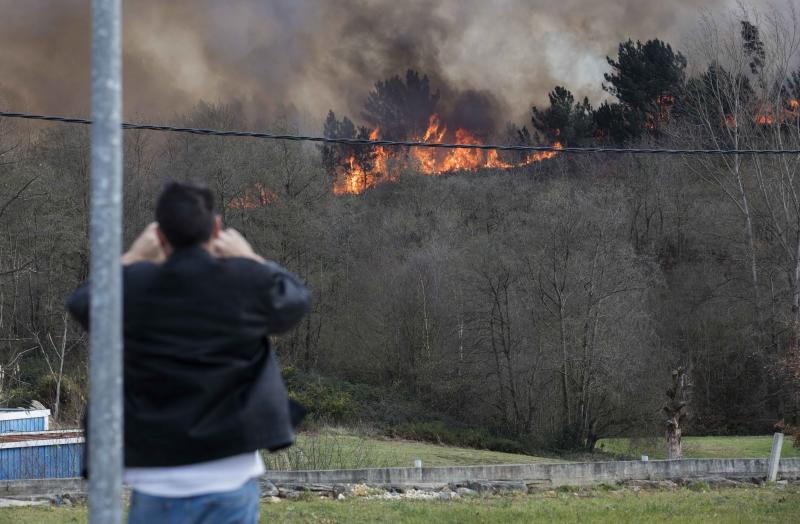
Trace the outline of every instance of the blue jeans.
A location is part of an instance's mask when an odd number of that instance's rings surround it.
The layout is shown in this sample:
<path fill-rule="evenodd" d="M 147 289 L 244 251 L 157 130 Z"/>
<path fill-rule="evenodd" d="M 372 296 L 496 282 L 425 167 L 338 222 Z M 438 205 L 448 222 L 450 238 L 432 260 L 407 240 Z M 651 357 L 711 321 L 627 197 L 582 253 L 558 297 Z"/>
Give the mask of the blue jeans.
<path fill-rule="evenodd" d="M 260 488 L 256 479 L 252 479 L 238 489 L 233 491 L 180 498 L 159 497 L 136 492 L 132 493 L 128 520 L 130 524 L 257 524 L 259 517 Z"/>

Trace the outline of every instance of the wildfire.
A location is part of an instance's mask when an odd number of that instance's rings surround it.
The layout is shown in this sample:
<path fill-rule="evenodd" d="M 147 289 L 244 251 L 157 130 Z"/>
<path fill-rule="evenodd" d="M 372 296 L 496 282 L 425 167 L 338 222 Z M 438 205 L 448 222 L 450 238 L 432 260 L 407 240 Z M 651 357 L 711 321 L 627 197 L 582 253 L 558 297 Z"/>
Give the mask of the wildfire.
<path fill-rule="evenodd" d="M 762 125 L 771 125 L 775 123 L 775 118 L 773 114 L 767 113 L 764 113 L 756 115 L 755 120 L 757 124 Z"/>
<path fill-rule="evenodd" d="M 648 115 L 645 125 L 646 128 L 651 131 L 656 131 L 660 128 L 662 124 L 669 122 L 670 118 L 670 113 L 675 104 L 676 100 L 674 96 L 670 95 L 662 95 L 655 98 L 655 103 L 658 109 L 658 115 Z"/>
<path fill-rule="evenodd" d="M 228 204 L 228 209 L 251 209 L 268 205 L 277 200 L 277 194 L 273 191 L 265 187 L 261 183 L 257 182 L 253 189 L 246 190 L 243 195 L 232 199 Z"/>
<path fill-rule="evenodd" d="M 760 111 L 755 115 L 755 123 L 759 125 L 772 125 L 776 123 L 785 123 L 789 121 L 795 120 L 800 117 L 800 102 L 796 99 L 791 99 L 787 102 L 787 106 L 777 112 L 777 117 L 774 108 L 767 108 Z"/>
<path fill-rule="evenodd" d="M 526 166 L 538 162 L 554 158 L 558 153 L 555 151 L 543 151 L 532 153 L 521 163 L 516 166 Z M 564 148 L 560 142 L 556 141 L 553 145 L 554 148 L 559 149 Z"/>
<path fill-rule="evenodd" d="M 784 124 L 788 122 L 796 121 L 800 116 L 800 102 L 796 99 L 790 99 L 782 110 L 777 111 L 777 117 L 774 108 L 764 106 L 754 114 L 753 121 L 756 125 L 765 126 L 771 126 L 775 124 Z M 724 125 L 730 128 L 734 128 L 738 126 L 737 119 L 733 114 L 726 114 Z"/>
<path fill-rule="evenodd" d="M 389 170 L 389 156 L 401 166 L 405 164 L 412 166 L 424 174 L 431 176 L 460 171 L 474 171 L 480 169 L 508 169 L 527 166 L 533 163 L 555 157 L 558 152 L 550 151 L 530 153 L 524 160 L 514 163 L 501 159 L 496 149 L 487 150 L 459 148 L 452 149 L 412 148 L 408 154 L 403 156 L 399 153 L 389 153 L 383 146 L 376 146 L 369 154 L 369 166 L 361 164 L 353 153 L 338 170 L 333 187 L 334 194 L 359 194 L 381 182 L 397 180 L 397 170 Z M 443 125 L 437 114 L 429 116 L 428 126 L 422 136 L 412 137 L 410 141 L 417 141 L 427 143 L 442 143 L 449 132 L 447 127 Z M 481 145 L 481 141 L 476 135 L 465 129 L 459 128 L 452 135 L 456 143 L 472 145 Z M 370 140 L 377 140 L 379 136 L 379 129 L 374 129 L 370 135 Z M 561 142 L 555 142 L 554 147 L 561 149 Z"/>
<path fill-rule="evenodd" d="M 359 194 L 381 182 L 391 180 L 388 168 L 388 153 L 384 146 L 376 146 L 370 153 L 372 167 L 368 169 L 362 166 L 355 154 L 351 154 L 346 161 L 346 165 L 337 169 L 337 176 L 333 186 L 333 192 L 338 195 L 347 194 Z M 369 140 L 377 140 L 379 136 L 379 128 L 375 128 L 369 135 Z"/>
<path fill-rule="evenodd" d="M 788 103 L 789 108 L 786 112 L 788 117 L 794 119 L 800 118 L 800 102 L 796 99 L 791 99 Z"/>

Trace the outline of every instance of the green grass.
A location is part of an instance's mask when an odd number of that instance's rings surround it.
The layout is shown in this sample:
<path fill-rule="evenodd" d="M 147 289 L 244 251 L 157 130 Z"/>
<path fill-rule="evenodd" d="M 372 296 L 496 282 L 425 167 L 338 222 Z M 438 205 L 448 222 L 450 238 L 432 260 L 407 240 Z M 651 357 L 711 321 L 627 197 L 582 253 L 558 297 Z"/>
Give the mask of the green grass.
<path fill-rule="evenodd" d="M 744 436 L 740 437 L 684 437 L 682 441 L 684 458 L 764 458 L 769 456 L 772 444 L 772 436 Z M 619 438 L 617 439 L 603 439 L 598 444 L 598 449 L 614 454 L 638 458 L 642 455 L 647 455 L 653 459 L 667 458 L 663 439 L 635 439 Z M 786 458 L 800 457 L 800 449 L 794 448 L 791 439 L 785 438 L 783 444 L 781 457 Z"/>
<path fill-rule="evenodd" d="M 523 464 L 548 461 L 553 460 L 534 456 L 447 446 L 414 441 L 379 439 L 365 439 L 386 464 L 386 467 L 412 467 L 415 459 L 421 459 L 425 466 L 488 465 L 493 464 Z M 352 439 L 353 443 L 363 440 L 356 437 L 348 436 L 343 438 Z"/>
<path fill-rule="evenodd" d="M 445 466 L 511 464 L 523 464 L 564 460 L 564 458 L 526 455 L 440 445 L 425 442 L 356 436 L 345 431 L 330 428 L 318 434 L 306 434 L 300 435 L 296 446 L 283 454 L 267 456 L 271 469 L 356 469 L 374 467 L 412 467 L 415 459 L 421 459 L 424 466 Z M 748 436 L 744 437 L 684 437 L 683 442 L 684 458 L 750 458 L 769 457 L 772 440 L 772 436 Z M 659 439 L 635 439 L 619 438 L 601 440 L 597 449 L 605 453 L 565 456 L 572 461 L 613 460 L 620 457 L 637 459 L 642 455 L 647 455 L 652 459 L 665 458 L 664 443 Z M 800 457 L 800 449 L 793 447 L 791 440 L 785 440 L 782 451 L 783 458 Z"/>
<path fill-rule="evenodd" d="M 274 503 L 262 507 L 262 522 L 310 523 L 314 522 L 335 523 L 387 522 L 416 523 L 436 522 L 440 524 L 472 522 L 561 522 L 624 523 L 677 522 L 683 523 L 730 522 L 795 522 L 800 514 L 800 487 L 795 486 L 787 488 L 742 488 L 705 492 L 685 490 L 648 492 L 644 491 L 557 493 L 553 492 L 527 496 L 482 498 L 451 501 L 393 501 L 350 499 L 343 501 L 322 500 Z M 0 509 L 0 524 L 55 524 L 86 521 L 86 508 L 33 508 Z"/>
<path fill-rule="evenodd" d="M 329 432 L 319 435 L 300 435 L 296 446 L 281 455 L 271 455 L 266 458 L 272 469 L 353 469 L 372 467 L 413 467 L 415 458 L 422 460 L 424 466 L 443 466 L 509 464 L 522 464 L 551 461 L 556 460 L 534 456 L 438 445 L 430 443 L 392 439 L 370 438 L 338 433 Z M 302 455 L 298 455 L 298 451 L 302 451 Z"/>

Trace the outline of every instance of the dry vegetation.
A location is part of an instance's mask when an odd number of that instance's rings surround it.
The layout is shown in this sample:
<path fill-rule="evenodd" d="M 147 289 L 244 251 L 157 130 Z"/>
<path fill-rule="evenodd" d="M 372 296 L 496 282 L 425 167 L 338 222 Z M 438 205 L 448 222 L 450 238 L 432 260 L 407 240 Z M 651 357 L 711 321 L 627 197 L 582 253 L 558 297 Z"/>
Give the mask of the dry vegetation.
<path fill-rule="evenodd" d="M 306 375 L 335 377 L 342 383 L 377 387 L 372 415 L 382 428 L 439 419 L 535 447 L 592 449 L 600 437 L 662 434 L 661 409 L 672 370 L 684 365 L 691 379 L 689 427 L 694 434 L 768 433 L 781 418 L 797 423 L 799 403 L 796 368 L 800 312 L 800 165 L 796 157 L 560 155 L 522 167 L 483 169 L 423 177 L 414 161 L 400 162 L 389 180 L 341 196 L 331 190 L 351 152 L 296 143 L 127 132 L 125 136 L 125 233 L 128 240 L 151 219 L 153 199 L 165 179 L 190 179 L 208 184 L 215 191 L 224 223 L 242 230 L 259 251 L 299 273 L 314 291 L 314 308 L 305 323 L 278 343 L 284 364 Z M 622 43 L 606 81 L 618 101 L 595 108 L 561 88 L 553 91 L 550 107 L 533 110 L 531 126 L 497 139 L 612 145 L 723 148 L 800 148 L 798 25 L 793 11 L 735 12 L 705 19 L 685 57 L 662 42 Z M 0 130 L 0 404 L 23 405 L 35 398 L 55 408 L 62 423 L 75 423 L 86 399 L 86 339 L 64 315 L 64 297 L 87 275 L 88 133 L 78 126 L 30 126 L 3 119 Z M 202 104 L 174 121 L 187 126 L 295 132 L 295 114 L 289 110 L 254 119 L 237 104 Z M 317 416 L 350 420 L 365 414 L 356 394 L 345 391 L 315 405 Z M 416 410 L 404 412 L 380 401 L 385 397 L 414 401 Z M 396 102 L 380 82 L 371 95 L 390 105 Z M 374 170 L 375 152 L 365 151 L 361 168 Z M 343 122 L 334 115 L 325 130 L 342 132 Z M 294 391 L 313 400 L 308 382 Z M 389 84 L 411 90 L 413 82 L 397 79 Z M 646 79 L 631 74 L 644 59 Z M 379 105 L 372 108 L 376 126 L 384 118 Z"/>

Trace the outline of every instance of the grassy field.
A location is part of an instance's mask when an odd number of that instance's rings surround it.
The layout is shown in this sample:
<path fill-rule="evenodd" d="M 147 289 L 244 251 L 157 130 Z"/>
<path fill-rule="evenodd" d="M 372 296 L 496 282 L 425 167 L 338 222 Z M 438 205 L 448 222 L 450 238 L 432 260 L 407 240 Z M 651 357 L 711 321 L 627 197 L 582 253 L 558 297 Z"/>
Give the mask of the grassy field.
<path fill-rule="evenodd" d="M 506 453 L 438 445 L 430 443 L 403 440 L 361 437 L 343 432 L 331 431 L 313 435 L 301 435 L 296 446 L 285 453 L 266 456 L 270 468 L 281 470 L 314 469 L 354 469 L 372 467 L 411 467 L 416 459 L 421 459 L 424 466 L 446 466 L 500 464 L 520 464 L 555 461 L 559 458 Z M 749 436 L 745 437 L 687 437 L 683 438 L 684 458 L 748 458 L 767 457 L 771 450 L 772 436 Z M 602 453 L 570 456 L 569 459 L 577 461 L 610 460 L 621 457 L 638 458 L 644 454 L 653 459 L 665 458 L 664 444 L 660 439 L 605 439 L 600 441 L 598 448 Z M 800 449 L 793 447 L 791 440 L 785 440 L 782 451 L 782 458 L 800 457 Z"/>
<path fill-rule="evenodd" d="M 742 488 L 703 492 L 686 490 L 650 492 L 640 491 L 561 493 L 551 492 L 538 495 L 465 499 L 454 501 L 423 501 L 409 500 L 395 501 L 352 499 L 343 501 L 321 500 L 276 503 L 263 506 L 261 522 L 316 523 L 339 523 L 384 522 L 425 523 L 434 521 L 439 524 L 473 522 L 550 522 L 639 523 L 662 522 L 698 523 L 715 522 L 796 522 L 800 511 L 800 487 L 783 488 Z M 86 521 L 86 508 L 34 508 L 0 509 L 0 524 L 56 524 Z"/>
<path fill-rule="evenodd" d="M 787 487 L 743 488 L 708 491 L 677 490 L 656 492 L 623 490 L 619 491 L 553 492 L 527 496 L 462 499 L 457 501 L 381 500 L 348 499 L 344 501 L 319 500 L 283 502 L 263 506 L 262 522 L 430 522 L 568 522 L 796 522 L 800 513 L 800 486 Z M 428 466 L 541 462 L 554 459 L 437 445 L 419 442 L 360 437 L 335 432 L 323 435 L 302 435 L 295 450 L 303 450 L 304 460 L 316 461 L 317 466 L 348 467 L 411 466 L 418 457 Z M 684 439 L 685 457 L 767 457 L 771 444 L 771 436 L 758 437 L 688 437 Z M 0 523 L 39 524 L 86 522 L 86 508 L 31 507 L 27 508 L 0 509 Z M 623 439 L 607 439 L 602 442 L 604 451 L 627 456 L 646 454 L 653 458 L 663 457 L 661 442 Z M 800 457 L 800 451 L 786 441 L 782 457 Z"/>
<path fill-rule="evenodd" d="M 372 467 L 413 467 L 415 459 L 420 459 L 425 466 L 483 465 L 494 464 L 522 464 L 557 460 L 552 458 L 446 446 L 429 443 L 394 439 L 368 438 L 332 432 L 313 435 L 300 435 L 296 446 L 283 453 L 265 456 L 271 469 L 286 470 L 309 469 L 354 469 Z"/>
<path fill-rule="evenodd" d="M 684 437 L 682 441 L 684 458 L 750 458 L 769 457 L 772 443 L 772 436 L 745 436 L 743 437 Z M 653 459 L 665 458 L 665 447 L 662 440 L 648 440 L 619 438 L 621 439 L 603 439 L 598 444 L 598 449 L 610 453 L 635 457 L 646 455 Z M 800 457 L 800 449 L 793 447 L 791 439 L 784 439 L 781 456 L 785 458 Z"/>

